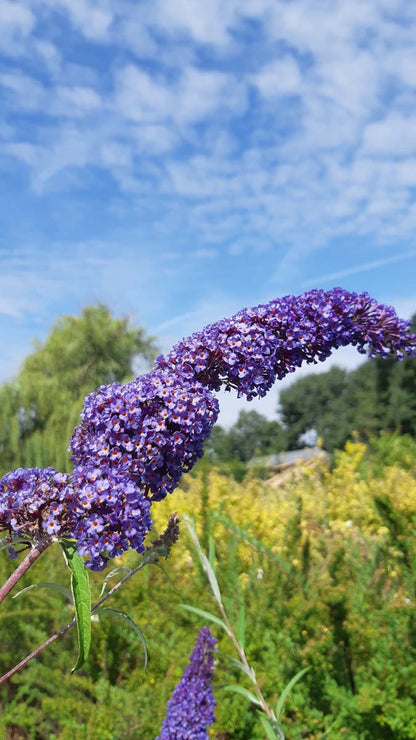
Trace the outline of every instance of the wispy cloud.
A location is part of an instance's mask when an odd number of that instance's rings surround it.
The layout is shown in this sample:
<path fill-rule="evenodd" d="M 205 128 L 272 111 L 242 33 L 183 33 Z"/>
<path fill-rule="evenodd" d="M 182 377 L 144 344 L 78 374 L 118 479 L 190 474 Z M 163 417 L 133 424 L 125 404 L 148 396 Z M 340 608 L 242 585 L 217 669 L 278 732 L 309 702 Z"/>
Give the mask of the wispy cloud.
<path fill-rule="evenodd" d="M 121 191 L 136 192 L 139 203 L 150 183 L 160 202 L 160 219 L 169 219 L 174 200 L 180 226 L 193 230 L 203 242 L 208 233 L 235 244 L 243 233 L 248 245 L 255 235 L 274 244 L 294 245 L 307 241 L 317 250 L 334 236 L 351 233 L 367 234 L 381 243 L 407 237 L 415 226 L 413 203 L 416 105 L 411 71 L 416 63 L 416 43 L 395 17 L 374 0 L 366 5 L 349 0 L 338 3 L 330 12 L 319 3 L 296 0 L 291 4 L 268 1 L 219 4 L 216 0 L 201 4 L 190 0 L 172 4 L 163 0 L 138 6 L 128 2 L 113 10 L 102 0 L 42 1 L 41 5 L 58 27 L 62 16 L 87 43 L 106 45 L 118 60 L 105 69 L 84 66 L 84 76 L 92 80 L 69 83 L 64 42 L 58 49 L 36 24 L 36 5 L 23 6 L 13 14 L 14 26 L 31 41 L 26 47 L 43 62 L 30 76 L 13 68 L 2 76 L 4 99 L 10 110 L 33 115 L 30 128 L 15 119 L 14 136 L 2 153 L 17 158 L 28 167 L 35 192 L 62 187 L 61 173 L 97 168 L 117 182 Z M 255 21 L 262 50 L 250 56 L 252 38 L 248 30 L 250 21 Z M 127 52 L 125 32 L 130 19 L 137 32 L 137 46 L 130 40 Z M 416 30 L 416 19 L 407 11 L 406 22 Z M 404 12 L 399 0 L 394 1 L 397 13 Z M 175 47 L 176 61 L 165 54 Z M 142 55 L 153 62 L 142 64 Z"/>
<path fill-rule="evenodd" d="M 370 262 L 357 265 L 350 268 L 319 276 L 303 282 L 303 287 L 318 286 L 353 275 L 374 270 L 387 265 L 396 263 L 416 258 L 416 249 L 412 250 Z"/>

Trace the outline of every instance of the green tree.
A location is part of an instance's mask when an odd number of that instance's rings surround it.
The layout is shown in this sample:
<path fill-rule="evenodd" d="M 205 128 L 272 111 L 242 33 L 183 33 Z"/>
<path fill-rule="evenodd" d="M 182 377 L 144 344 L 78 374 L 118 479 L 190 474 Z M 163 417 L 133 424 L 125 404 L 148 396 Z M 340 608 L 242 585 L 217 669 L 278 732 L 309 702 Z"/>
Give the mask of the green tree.
<path fill-rule="evenodd" d="M 329 372 L 305 376 L 280 393 L 280 408 L 281 416 L 287 435 L 288 447 L 293 449 L 299 446 L 299 436 L 311 429 L 315 429 L 323 441 L 324 447 L 329 450 L 342 446 L 350 430 L 347 397 L 347 374 L 345 370 L 333 366 Z"/>
<path fill-rule="evenodd" d="M 233 459 L 246 463 L 256 456 L 263 456 L 279 452 L 285 449 L 285 437 L 283 429 L 278 421 L 271 421 L 258 412 L 254 411 L 241 411 L 237 421 L 228 431 L 217 425 L 213 430 L 211 437 L 207 442 L 206 449 L 213 459 L 222 462 L 228 462 Z"/>
<path fill-rule="evenodd" d="M 402 362 L 386 361 L 383 368 L 380 361 L 377 362 L 378 372 L 385 382 L 382 390 L 386 407 L 385 422 L 385 428 L 402 433 L 416 435 L 416 358 L 405 358 Z M 416 334 L 416 313 L 412 320 L 412 331 Z"/>
<path fill-rule="evenodd" d="M 379 375 L 378 364 L 373 361 L 368 361 L 347 375 L 347 384 L 345 398 L 347 406 L 347 425 L 345 431 L 346 436 L 342 443 L 355 431 L 360 433 L 363 438 L 368 439 L 373 435 L 378 433 L 384 428 L 386 412 L 379 386 Z"/>
<path fill-rule="evenodd" d="M 155 353 L 153 338 L 146 337 L 144 329 L 132 326 L 128 318 L 113 318 L 107 306 L 99 304 L 85 308 L 80 317 L 66 315 L 57 320 L 44 344 L 37 341 L 34 353 L 27 357 L 15 381 L 4 385 L 0 389 L 0 466 L 3 473 L 18 466 L 39 466 L 52 465 L 62 470 L 68 469 L 69 463 L 67 448 L 72 429 L 76 425 L 85 396 L 99 386 L 116 381 L 123 382 L 133 376 L 133 367 L 136 357 L 149 362 Z"/>

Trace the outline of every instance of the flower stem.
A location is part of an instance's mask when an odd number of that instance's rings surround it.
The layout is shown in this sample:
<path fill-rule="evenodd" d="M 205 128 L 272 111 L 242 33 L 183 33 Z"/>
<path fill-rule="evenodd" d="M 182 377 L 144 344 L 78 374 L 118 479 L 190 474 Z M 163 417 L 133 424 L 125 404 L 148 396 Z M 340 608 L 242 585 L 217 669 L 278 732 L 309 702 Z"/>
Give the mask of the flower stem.
<path fill-rule="evenodd" d="M 52 539 L 48 538 L 40 539 L 21 562 L 0 589 L 0 604 L 16 584 L 29 568 L 51 543 Z"/>
<path fill-rule="evenodd" d="M 243 649 L 235 635 L 222 602 L 219 605 L 219 606 L 222 617 L 227 627 L 229 636 L 235 647 L 241 661 L 245 668 L 248 675 L 252 675 L 252 670 L 247 660 L 244 649 Z M 264 712 L 269 719 L 274 719 L 273 713 L 267 703 L 255 678 L 252 678 L 253 685 L 258 698 Z"/>
<path fill-rule="evenodd" d="M 161 557 L 166 558 L 169 553 L 169 542 L 167 545 L 163 540 L 163 534 L 159 541 L 154 542 L 153 545 L 146 550 L 139 565 L 134 568 L 119 581 L 91 607 L 91 614 L 95 611 L 129 579 L 148 564 L 156 564 Z M 76 625 L 76 620 L 75 618 L 52 635 L 44 642 L 1 677 L 0 678 L 0 686 L 22 668 L 32 659 L 38 656 L 43 650 Z M 173 524 L 176 522 L 175 516 L 171 517 Z M 26 571 L 31 563 L 25 568 Z M 40 556 L 39 552 L 36 557 Z"/>
<path fill-rule="evenodd" d="M 0 684 L 2 684 L 23 667 L 32 659 L 37 656 L 40 652 L 51 644 L 57 639 L 67 632 L 71 628 L 76 625 L 76 619 L 71 620 L 73 621 L 64 626 L 57 632 L 47 639 L 43 644 L 39 646 L 5 674 L 0 677 Z"/>

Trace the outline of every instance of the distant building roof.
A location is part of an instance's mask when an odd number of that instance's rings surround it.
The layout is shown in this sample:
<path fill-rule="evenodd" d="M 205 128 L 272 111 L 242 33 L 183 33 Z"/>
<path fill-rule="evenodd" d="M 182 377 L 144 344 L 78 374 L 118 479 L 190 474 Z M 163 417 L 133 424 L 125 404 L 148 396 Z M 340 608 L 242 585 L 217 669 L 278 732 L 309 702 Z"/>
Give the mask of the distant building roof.
<path fill-rule="evenodd" d="M 316 446 L 312 447 L 306 447 L 302 449 L 289 451 L 278 454 L 271 455 L 267 457 L 267 464 L 271 467 L 284 467 L 293 465 L 299 462 L 305 462 L 313 459 L 319 457 L 323 459 L 329 459 L 330 457 L 329 453 L 319 447 Z"/>

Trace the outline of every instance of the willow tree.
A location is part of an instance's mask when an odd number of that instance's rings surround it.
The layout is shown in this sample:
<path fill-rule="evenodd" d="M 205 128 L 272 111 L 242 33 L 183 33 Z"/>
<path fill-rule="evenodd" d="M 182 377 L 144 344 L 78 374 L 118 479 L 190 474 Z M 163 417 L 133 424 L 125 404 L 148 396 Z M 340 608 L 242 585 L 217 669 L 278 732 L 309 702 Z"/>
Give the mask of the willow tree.
<path fill-rule="evenodd" d="M 124 382 L 134 376 L 134 365 L 137 360 L 148 362 L 156 355 L 153 338 L 147 337 L 143 328 L 133 326 L 128 318 L 114 318 L 106 306 L 99 304 L 85 309 L 79 317 L 67 315 L 58 319 L 44 343 L 36 342 L 34 352 L 28 356 L 15 380 L 0 387 L 0 473 L 17 467 L 44 466 L 51 465 L 61 470 L 68 470 L 70 465 L 67 449 L 69 438 L 73 428 L 77 423 L 84 397 L 100 385 L 116 381 Z"/>

